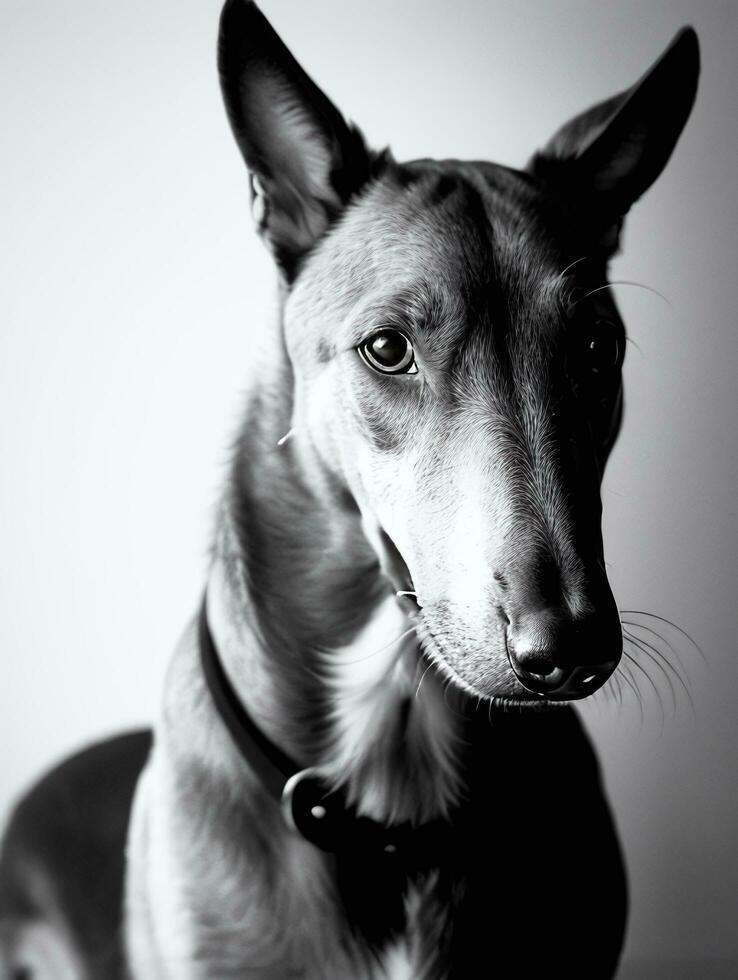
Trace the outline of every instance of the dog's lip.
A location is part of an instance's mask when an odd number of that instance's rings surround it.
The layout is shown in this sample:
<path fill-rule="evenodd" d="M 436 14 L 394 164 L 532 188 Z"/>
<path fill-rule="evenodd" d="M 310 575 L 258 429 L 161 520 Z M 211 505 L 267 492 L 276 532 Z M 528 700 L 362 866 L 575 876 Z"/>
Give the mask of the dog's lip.
<path fill-rule="evenodd" d="M 477 701 L 484 700 L 504 710 L 515 708 L 527 710 L 545 710 L 566 706 L 567 701 L 550 699 L 543 696 L 530 697 L 528 691 L 521 686 L 523 697 L 510 694 L 484 692 L 460 675 L 457 669 L 449 663 L 443 655 L 432 633 L 427 628 L 423 632 L 420 656 L 424 663 L 444 672 L 453 685 L 460 693 Z"/>
<path fill-rule="evenodd" d="M 486 693 L 479 690 L 465 679 L 444 658 L 429 629 L 422 645 L 422 658 L 447 672 L 459 690 L 474 698 L 488 700 L 504 707 L 539 708 L 564 704 L 568 702 L 548 698 L 543 695 L 519 697 Z M 383 552 L 383 569 L 392 586 L 397 601 L 401 609 L 408 617 L 419 620 L 422 613 L 422 604 L 415 589 L 412 577 L 403 556 L 386 530 L 381 526 L 380 535 Z M 521 689 L 527 695 L 532 694 L 521 685 Z M 426 645 L 431 641 L 430 648 Z"/>
<path fill-rule="evenodd" d="M 415 618 L 419 615 L 422 608 L 418 600 L 417 595 L 414 590 L 399 590 L 395 589 L 395 595 L 397 603 L 404 614 L 411 618 Z"/>
<path fill-rule="evenodd" d="M 553 710 L 567 706 L 569 702 L 564 700 L 556 701 L 543 697 L 532 699 L 517 698 L 506 696 L 496 695 L 487 697 L 493 705 L 503 709 L 514 708 L 519 708 L 529 710 L 549 709 Z"/>
<path fill-rule="evenodd" d="M 401 553 L 388 533 L 381 527 L 380 532 L 383 554 L 382 566 L 403 611 L 410 615 L 417 615 L 421 607 L 408 566 Z"/>

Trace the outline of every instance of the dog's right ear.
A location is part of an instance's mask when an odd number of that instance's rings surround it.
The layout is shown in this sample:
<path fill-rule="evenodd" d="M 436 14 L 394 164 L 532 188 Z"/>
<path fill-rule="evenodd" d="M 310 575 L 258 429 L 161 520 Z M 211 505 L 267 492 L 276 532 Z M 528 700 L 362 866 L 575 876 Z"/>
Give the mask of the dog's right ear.
<path fill-rule="evenodd" d="M 218 63 L 222 92 L 233 133 L 250 172 L 254 218 L 288 279 L 294 278 L 301 257 L 314 245 L 354 192 L 369 178 L 372 161 L 359 130 L 348 125 L 338 110 L 305 73 L 255 4 L 249 0 L 227 0 L 221 15 L 218 54 Z"/>
<path fill-rule="evenodd" d="M 688 118 L 695 100 L 700 64 L 697 36 L 691 27 L 680 31 L 660 58 L 634 86 L 575 117 L 562 127 L 528 165 L 529 171 L 558 188 L 572 201 L 578 200 L 594 221 L 617 228 L 630 207 L 650 186 L 665 166 Z"/>

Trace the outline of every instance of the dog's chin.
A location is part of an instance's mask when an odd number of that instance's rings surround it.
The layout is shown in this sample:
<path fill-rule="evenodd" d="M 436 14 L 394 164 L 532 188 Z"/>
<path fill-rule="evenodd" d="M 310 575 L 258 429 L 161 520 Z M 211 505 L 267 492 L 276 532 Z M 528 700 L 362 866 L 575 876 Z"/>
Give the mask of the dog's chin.
<path fill-rule="evenodd" d="M 398 603 L 405 614 L 415 627 L 420 646 L 421 656 L 427 667 L 437 670 L 444 682 L 447 692 L 453 692 L 460 707 L 477 708 L 481 702 L 486 702 L 496 709 L 530 711 L 552 710 L 567 705 L 567 701 L 552 701 L 542 696 L 532 696 L 518 681 L 508 668 L 504 668 L 503 676 L 488 680 L 472 676 L 465 676 L 444 656 L 426 623 L 410 577 L 404 565 L 405 574 L 402 579 L 391 579 Z"/>
<path fill-rule="evenodd" d="M 472 710 L 478 709 L 480 703 L 486 703 L 495 709 L 539 712 L 553 710 L 566 706 L 567 701 L 552 701 L 540 696 L 533 697 L 514 677 L 501 683 L 492 681 L 487 683 L 474 677 L 464 677 L 460 671 L 450 664 L 439 650 L 431 634 L 418 630 L 421 643 L 421 657 L 428 667 L 437 670 L 444 682 L 447 692 L 453 692 L 460 703 Z"/>

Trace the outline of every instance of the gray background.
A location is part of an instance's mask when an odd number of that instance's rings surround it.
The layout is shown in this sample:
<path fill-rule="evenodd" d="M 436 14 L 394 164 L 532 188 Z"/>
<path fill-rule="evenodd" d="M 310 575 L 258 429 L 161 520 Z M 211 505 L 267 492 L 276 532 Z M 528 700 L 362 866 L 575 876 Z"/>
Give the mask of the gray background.
<path fill-rule="evenodd" d="M 214 70 L 216 0 L 129 0 L 124 5 L 88 0 L 2 0 L 0 7 L 0 88 L 3 108 L 0 166 L 0 399 L 0 529 L 1 563 L 0 805 L 6 807 L 34 775 L 63 753 L 93 738 L 153 719 L 169 651 L 197 601 L 204 577 L 211 511 L 238 416 L 245 367 L 274 289 L 271 265 L 250 227 L 246 180 L 224 119 Z M 633 911 L 628 942 L 629 977 L 738 976 L 738 898 L 735 591 L 736 377 L 736 124 L 738 8 L 734 3 L 697 0 L 509 2 L 359 2 L 265 0 L 263 7 L 305 66 L 376 145 L 391 144 L 398 159 L 427 155 L 487 158 L 518 166 L 566 117 L 635 81 L 683 23 L 694 23 L 703 45 L 704 71 L 696 110 L 665 174 L 632 213 L 612 278 L 645 283 L 667 298 L 628 285 L 615 288 L 629 331 L 626 423 L 604 482 L 606 549 L 618 603 L 666 616 L 693 634 L 705 651 L 705 665 L 685 641 L 677 642 L 694 705 L 677 689 L 674 707 L 666 678 L 646 663 L 660 697 L 634 667 L 642 697 L 627 692 L 620 706 L 600 696 L 583 711 L 598 744 L 631 869 Z"/>

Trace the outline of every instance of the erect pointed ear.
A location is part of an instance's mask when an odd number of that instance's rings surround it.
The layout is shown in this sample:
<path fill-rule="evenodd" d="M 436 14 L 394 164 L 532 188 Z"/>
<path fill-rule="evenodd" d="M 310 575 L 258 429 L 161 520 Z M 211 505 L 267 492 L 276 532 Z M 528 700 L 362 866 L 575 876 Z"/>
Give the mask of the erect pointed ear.
<path fill-rule="evenodd" d="M 338 110 L 305 73 L 254 3 L 247 0 L 227 0 L 221 14 L 218 59 L 221 87 L 232 130 L 250 172 L 254 217 L 289 280 L 295 275 L 301 257 L 313 246 L 352 195 L 369 176 L 372 161 L 359 130 L 347 124 Z"/>
<path fill-rule="evenodd" d="M 685 27 L 677 34 L 668 48 L 645 75 L 631 88 L 575 117 L 559 129 L 544 149 L 534 156 L 527 167 L 532 173 L 554 183 L 565 185 L 566 192 L 584 198 L 588 206 L 594 205 L 602 217 L 618 221 L 650 186 L 667 163 L 694 103 L 699 72 L 699 48 L 696 34 L 691 27 Z"/>

